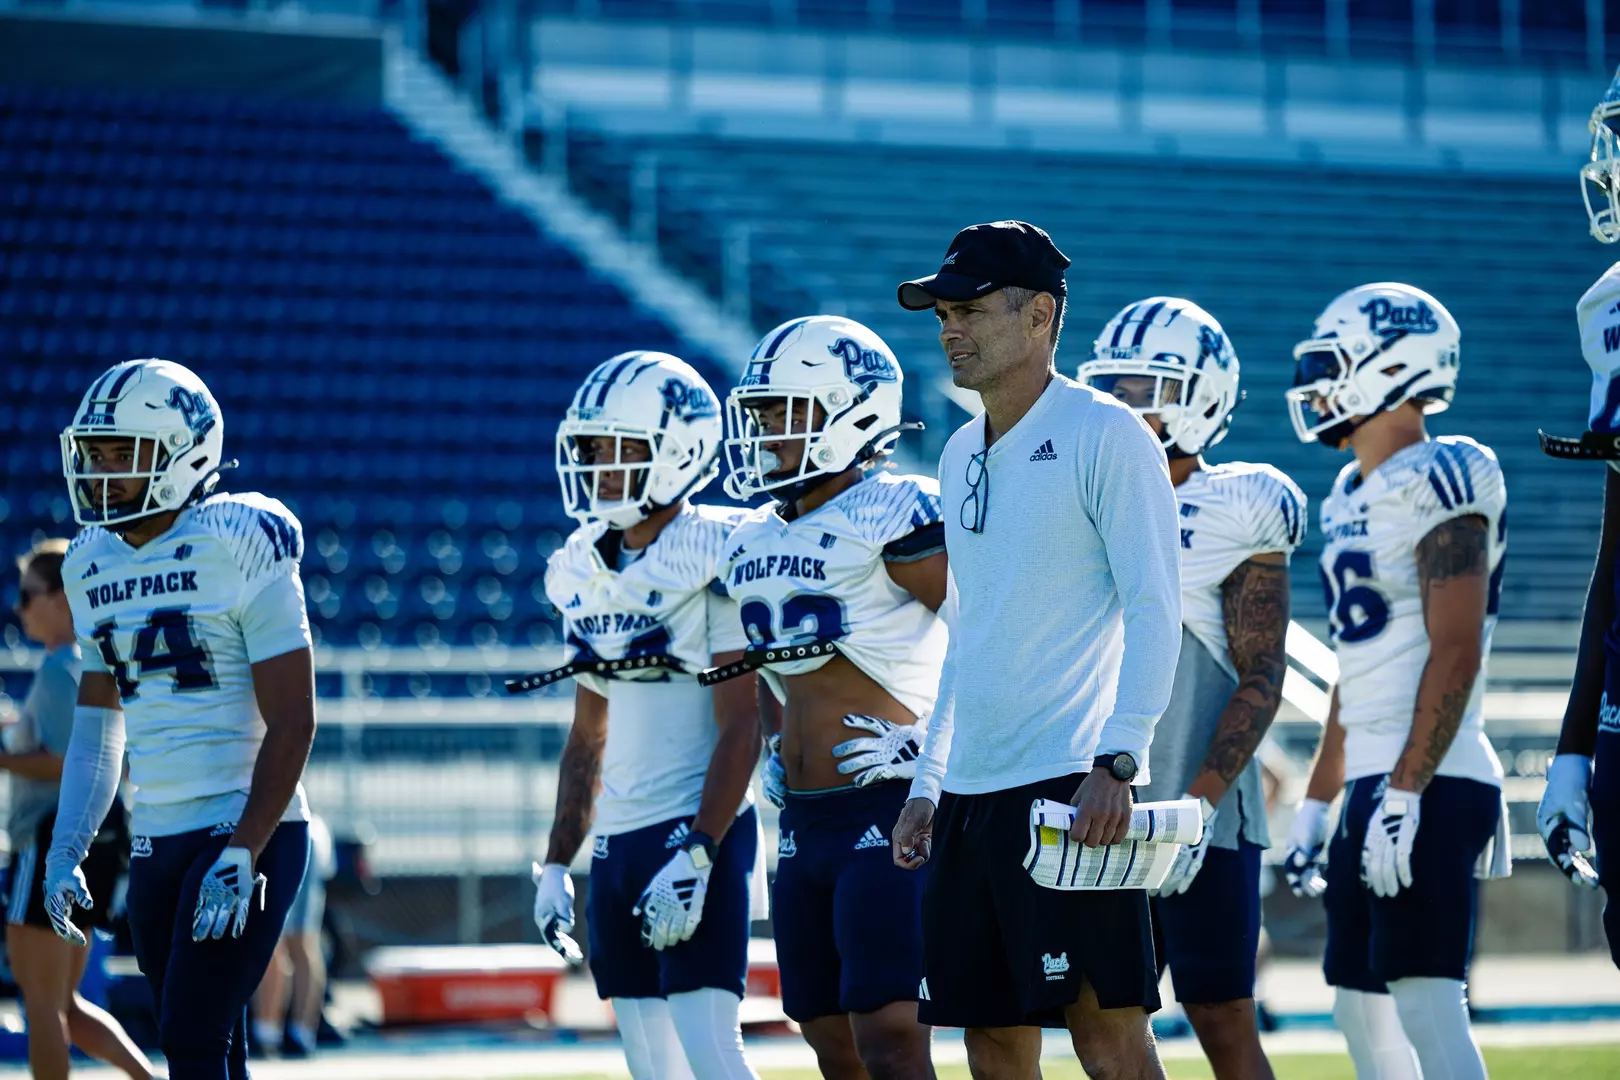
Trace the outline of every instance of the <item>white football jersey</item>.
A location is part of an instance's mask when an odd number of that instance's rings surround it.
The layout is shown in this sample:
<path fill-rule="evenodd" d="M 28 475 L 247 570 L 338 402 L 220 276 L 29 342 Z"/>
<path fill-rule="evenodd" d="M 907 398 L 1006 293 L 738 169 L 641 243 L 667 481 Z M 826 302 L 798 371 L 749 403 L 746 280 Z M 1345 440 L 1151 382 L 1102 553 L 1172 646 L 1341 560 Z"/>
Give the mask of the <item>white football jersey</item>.
<path fill-rule="evenodd" d="M 1303 540 L 1306 527 L 1306 498 L 1292 480 L 1276 468 L 1265 464 L 1230 463 L 1197 470 L 1175 489 L 1180 517 L 1180 545 L 1183 625 L 1203 642 L 1222 669 L 1237 677 L 1229 653 L 1221 593 L 1223 583 L 1239 565 L 1254 556 L 1271 552 L 1290 556 Z"/>
<path fill-rule="evenodd" d="M 617 835 L 698 811 L 704 780 L 718 737 L 711 690 L 698 685 L 695 673 L 711 665 L 714 654 L 744 649 L 747 643 L 735 605 L 716 586 L 717 568 L 731 530 L 746 510 L 687 505 L 670 521 L 647 549 L 628 562 L 618 546 L 623 534 L 598 521 L 579 527 L 550 559 L 545 580 L 548 598 L 562 612 L 569 659 L 618 659 L 638 655 L 666 655 L 682 663 L 687 674 L 651 668 L 624 672 L 618 679 L 582 674 L 575 679 L 608 700 L 608 732 L 602 767 L 602 789 L 596 800 L 594 831 L 600 835 Z"/>
<path fill-rule="evenodd" d="M 281 502 L 255 493 L 216 495 L 182 511 L 170 530 L 136 549 L 108 529 L 87 526 L 72 542 L 61 570 L 86 670 L 112 673 L 122 699 L 131 782 L 136 789 L 131 828 L 140 835 L 168 835 L 238 820 L 246 801 L 265 728 L 254 693 L 251 665 L 311 645 L 298 568 L 304 545 L 300 523 Z M 282 820 L 308 820 L 301 784 Z"/>
<path fill-rule="evenodd" d="M 1487 523 L 1489 588 L 1482 642 L 1484 657 L 1488 657 L 1497 615 L 1506 542 L 1505 481 L 1493 451 L 1462 436 L 1444 436 L 1405 447 L 1383 463 L 1362 481 L 1355 461 L 1345 467 L 1320 509 L 1324 546 L 1321 562 L 1331 632 L 1340 666 L 1339 716 L 1346 733 L 1346 780 L 1388 773 L 1398 760 L 1410 732 L 1421 675 L 1429 652 L 1416 555 L 1417 544 L 1437 525 L 1462 516 L 1481 516 Z M 1500 785 L 1503 772 L 1484 731 L 1482 712 L 1487 670 L 1482 662 L 1461 726 L 1437 773 Z"/>
<path fill-rule="evenodd" d="M 945 625 L 934 612 L 892 581 L 885 562 L 915 560 L 944 549 L 938 481 L 922 476 L 899 476 L 877 471 L 806 515 L 786 522 L 774 504 L 751 512 L 731 535 L 720 577 L 735 602 L 750 643 L 756 647 L 822 638 L 837 638 L 839 651 L 919 718 L 932 713 L 947 637 Z M 772 665 L 768 672 L 776 676 L 802 674 L 825 665 L 831 656 Z"/>

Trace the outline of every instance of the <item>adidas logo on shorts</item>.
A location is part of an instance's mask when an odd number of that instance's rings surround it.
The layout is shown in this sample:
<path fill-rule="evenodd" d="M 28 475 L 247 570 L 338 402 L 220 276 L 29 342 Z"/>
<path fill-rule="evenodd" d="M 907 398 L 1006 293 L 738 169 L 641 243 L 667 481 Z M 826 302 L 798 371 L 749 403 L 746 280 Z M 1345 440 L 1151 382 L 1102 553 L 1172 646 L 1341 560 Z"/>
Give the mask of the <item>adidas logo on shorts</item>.
<path fill-rule="evenodd" d="M 685 843 L 690 833 L 690 829 L 687 823 L 681 822 L 674 828 L 664 844 L 666 850 L 680 847 Z"/>
<path fill-rule="evenodd" d="M 210 837 L 228 836 L 234 834 L 236 827 L 235 823 L 226 822 L 217 824 L 211 829 Z"/>
<path fill-rule="evenodd" d="M 888 841 L 875 826 L 871 824 L 854 846 L 854 850 L 860 850 L 874 848 L 888 848 Z"/>
<path fill-rule="evenodd" d="M 1051 439 L 1046 439 L 1032 454 L 1029 459 L 1031 461 L 1054 461 L 1058 458 Z"/>

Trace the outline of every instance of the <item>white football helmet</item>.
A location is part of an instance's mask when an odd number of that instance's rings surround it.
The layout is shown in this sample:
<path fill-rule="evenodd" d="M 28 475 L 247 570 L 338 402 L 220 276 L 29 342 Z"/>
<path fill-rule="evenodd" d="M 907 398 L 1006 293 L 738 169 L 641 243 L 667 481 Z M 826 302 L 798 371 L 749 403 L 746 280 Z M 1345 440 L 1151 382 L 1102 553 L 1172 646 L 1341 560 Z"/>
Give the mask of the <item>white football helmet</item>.
<path fill-rule="evenodd" d="M 1153 297 L 1125 307 L 1108 322 L 1094 344 L 1093 358 L 1081 364 L 1076 377 L 1099 391 L 1112 394 L 1120 377 L 1143 377 L 1155 379 L 1147 404 L 1132 406 L 1139 415 L 1158 414 L 1165 428 L 1160 439 L 1168 452 L 1192 457 L 1219 443 L 1228 432 L 1232 413 L 1241 400 L 1238 357 L 1220 325 L 1208 312 L 1188 300 L 1171 297 Z"/>
<path fill-rule="evenodd" d="M 1295 345 L 1296 374 L 1293 388 L 1285 391 L 1295 432 L 1302 442 L 1320 441 L 1335 448 L 1366 418 L 1412 400 L 1421 400 L 1424 413 L 1436 413 L 1449 407 L 1459 373 L 1460 330 L 1454 318 L 1432 295 L 1409 285 L 1384 282 L 1357 287 L 1333 299 L 1316 321 L 1312 338 Z"/>
<path fill-rule="evenodd" d="M 1591 114 L 1588 127 L 1592 137 L 1590 159 L 1580 170 L 1583 195 L 1590 223 L 1591 234 L 1602 243 L 1613 243 L 1620 239 L 1620 135 L 1616 132 L 1620 123 L 1620 69 Z"/>
<path fill-rule="evenodd" d="M 595 368 L 576 393 L 556 436 L 556 463 L 566 514 L 582 522 L 599 520 L 616 529 L 625 529 L 707 485 L 716 476 L 722 431 L 718 399 L 704 379 L 687 362 L 667 353 L 634 350 L 617 355 Z M 625 472 L 621 497 L 609 500 L 597 496 L 598 478 L 609 472 Z M 648 445 L 651 460 L 623 463 L 625 441 L 642 441 Z M 612 457 L 598 462 L 586 440 L 605 437 L 616 440 Z"/>
<path fill-rule="evenodd" d="M 794 319 L 772 330 L 757 344 L 741 382 L 728 394 L 727 493 L 742 500 L 767 491 L 789 502 L 821 482 L 892 448 L 901 431 L 922 426 L 901 423 L 902 371 L 891 350 L 875 332 L 855 321 L 837 316 L 822 315 Z M 775 435 L 763 432 L 754 413 L 757 408 L 784 401 L 790 418 L 798 416 L 806 429 Z M 804 444 L 798 469 L 778 472 L 778 455 L 764 446 L 797 440 Z M 819 426 L 813 420 L 818 405 L 824 417 Z"/>
<path fill-rule="evenodd" d="M 211 492 L 223 467 L 223 422 L 218 404 L 202 379 L 182 365 L 159 359 L 143 359 L 116 364 L 96 379 L 81 401 L 74 421 L 60 435 L 64 471 L 77 524 L 116 527 L 156 514 L 180 509 Z M 113 472 L 93 459 L 91 444 L 112 438 L 133 440 L 129 466 Z M 145 480 L 145 491 L 135 500 L 113 503 L 109 485 L 102 483 L 100 492 L 93 491 L 95 482 L 111 480 Z"/>

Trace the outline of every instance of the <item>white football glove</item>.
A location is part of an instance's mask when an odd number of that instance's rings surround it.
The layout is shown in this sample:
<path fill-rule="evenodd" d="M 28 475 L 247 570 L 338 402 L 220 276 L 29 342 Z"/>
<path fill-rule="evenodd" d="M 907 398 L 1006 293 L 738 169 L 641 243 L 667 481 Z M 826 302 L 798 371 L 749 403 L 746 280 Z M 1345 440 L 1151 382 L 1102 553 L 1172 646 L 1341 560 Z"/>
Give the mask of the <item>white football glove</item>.
<path fill-rule="evenodd" d="M 1306 797 L 1298 806 L 1290 830 L 1283 862 L 1285 877 L 1293 893 L 1301 898 L 1317 898 L 1326 891 L 1326 881 L 1321 869 L 1325 864 L 1325 851 L 1329 828 L 1328 818 L 1330 803 Z"/>
<path fill-rule="evenodd" d="M 645 888 L 631 913 L 642 918 L 642 942 L 658 951 L 689 940 L 696 931 L 700 922 L 712 867 L 697 868 L 688 849 L 681 849 L 662 867 Z"/>
<path fill-rule="evenodd" d="M 766 745 L 769 753 L 761 769 L 762 790 L 767 800 L 777 808 L 784 808 L 787 789 L 785 769 L 780 756 L 781 735 L 777 733 L 768 739 Z"/>
<path fill-rule="evenodd" d="M 1200 838 L 1196 843 L 1182 845 L 1167 875 L 1153 895 L 1170 896 L 1186 893 L 1204 863 L 1212 833 L 1208 826 L 1215 811 L 1214 805 L 1206 798 L 1199 797 L 1199 801 L 1202 815 L 1203 827 Z M 1188 794 L 1184 798 L 1193 798 Z"/>
<path fill-rule="evenodd" d="M 199 887 L 192 931 L 192 940 L 222 939 L 228 929 L 232 937 L 241 937 L 246 925 L 252 900 L 257 894 L 262 911 L 267 878 L 262 874 L 254 875 L 251 852 L 245 847 L 227 846 L 204 874 Z"/>
<path fill-rule="evenodd" d="M 1551 862 L 1575 885 L 1593 889 L 1598 887 L 1599 879 L 1589 857 L 1592 847 L 1590 836 L 1588 792 L 1592 773 L 1592 758 L 1578 754 L 1560 754 L 1555 756 L 1547 771 L 1547 784 L 1537 812 L 1537 823 Z"/>
<path fill-rule="evenodd" d="M 78 866 L 52 866 L 47 864 L 44 904 L 47 915 L 56 934 L 73 944 L 81 947 L 87 945 L 87 937 L 71 920 L 74 906 L 91 910 L 93 903 L 84 874 Z"/>
<path fill-rule="evenodd" d="M 532 863 L 531 878 L 537 889 L 533 910 L 533 917 L 544 941 L 562 956 L 570 965 L 577 966 L 583 962 L 583 952 L 571 934 L 575 919 L 575 892 L 567 866 L 550 862 L 543 867 L 537 863 Z"/>
<path fill-rule="evenodd" d="M 918 725 L 897 725 L 885 719 L 861 714 L 843 716 L 843 723 L 848 727 L 873 733 L 877 738 L 857 738 L 839 744 L 832 749 L 832 756 L 845 759 L 838 766 L 838 772 L 843 775 L 855 774 L 855 785 L 860 787 L 895 779 L 911 779 L 915 777 L 920 750 Z"/>
<path fill-rule="evenodd" d="M 1412 849 L 1420 822 L 1420 794 L 1388 787 L 1378 806 L 1374 808 L 1368 825 L 1361 858 L 1361 878 L 1378 897 L 1394 897 L 1402 887 L 1411 887 L 1413 880 L 1411 861 Z"/>

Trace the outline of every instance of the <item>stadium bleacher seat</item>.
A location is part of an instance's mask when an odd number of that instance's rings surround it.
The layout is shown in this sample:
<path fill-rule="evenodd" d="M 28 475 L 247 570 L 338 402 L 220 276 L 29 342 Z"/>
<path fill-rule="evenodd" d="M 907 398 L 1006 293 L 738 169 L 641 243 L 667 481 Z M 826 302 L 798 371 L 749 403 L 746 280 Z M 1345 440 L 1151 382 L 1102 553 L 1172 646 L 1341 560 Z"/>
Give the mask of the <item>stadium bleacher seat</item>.
<path fill-rule="evenodd" d="M 556 495 L 552 445 L 557 421 L 579 379 L 596 363 L 629 347 L 665 349 L 709 365 L 622 294 L 385 111 L 163 95 L 0 87 L 0 422 L 8 434 L 0 456 L 0 546 L 21 552 L 37 533 L 72 534 L 56 440 L 84 389 L 104 366 L 134 357 L 159 356 L 188 364 L 210 383 L 224 410 L 228 452 L 242 463 L 225 488 L 263 491 L 286 500 L 304 520 L 311 613 L 319 636 L 336 644 L 440 642 L 459 645 L 556 641 L 554 617 L 539 585 L 545 559 L 568 527 Z M 9 580 L 0 633 L 16 641 Z"/>
<path fill-rule="evenodd" d="M 722 228 L 742 221 L 751 228 L 757 321 L 762 326 L 824 306 L 869 323 L 889 340 L 911 377 L 907 403 L 918 410 L 915 384 L 944 376 L 931 316 L 900 311 L 894 299 L 898 281 L 937 269 L 954 229 L 974 222 L 1014 216 L 1044 225 L 1073 261 L 1060 367 L 1072 375 L 1102 324 L 1123 305 L 1153 294 L 1185 295 L 1211 310 L 1231 334 L 1243 364 L 1247 399 L 1214 459 L 1271 461 L 1293 474 L 1316 505 L 1345 459 L 1325 449 L 1296 442 L 1281 395 L 1293 376 L 1292 346 L 1309 335 L 1315 315 L 1338 292 L 1368 281 L 1403 280 L 1427 289 L 1448 306 L 1463 327 L 1462 379 L 1454 408 L 1431 423 L 1433 431 L 1470 434 L 1498 451 L 1508 478 L 1511 526 L 1502 610 L 1505 617 L 1542 620 L 1578 619 L 1595 544 L 1601 482 L 1598 471 L 1548 459 L 1539 452 L 1535 430 L 1583 430 L 1588 385 L 1573 318 L 1576 301 L 1614 254 L 1589 239 L 1573 173 L 1557 179 L 1253 165 L 1175 159 L 1115 159 L 1010 150 L 995 153 L 718 137 L 646 138 L 578 133 L 568 149 L 575 188 L 603 201 L 619 190 L 638 153 L 656 152 L 661 180 L 660 216 L 687 250 L 712 250 Z M 1306 619 L 1323 613 L 1313 534 L 1294 566 L 1294 610 Z"/>

